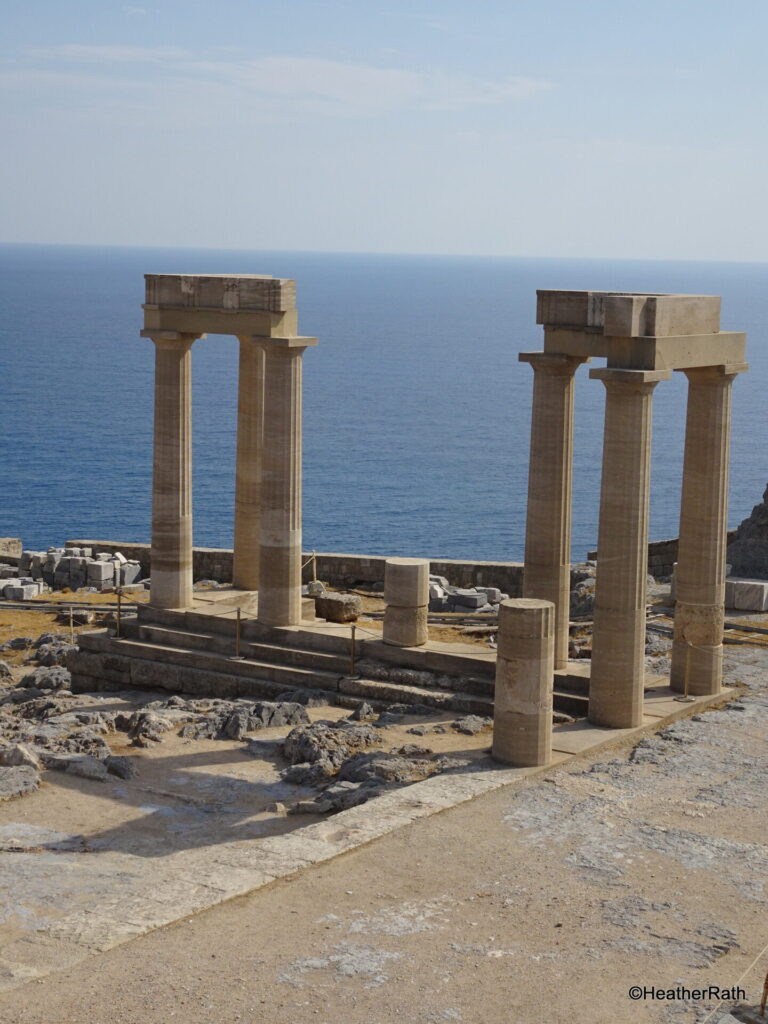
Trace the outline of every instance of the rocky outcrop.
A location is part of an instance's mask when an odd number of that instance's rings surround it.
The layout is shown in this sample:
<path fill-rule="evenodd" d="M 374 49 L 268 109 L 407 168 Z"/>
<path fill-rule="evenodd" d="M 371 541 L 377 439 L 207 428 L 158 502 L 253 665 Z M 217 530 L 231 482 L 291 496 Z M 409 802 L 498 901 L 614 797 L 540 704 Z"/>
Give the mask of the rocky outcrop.
<path fill-rule="evenodd" d="M 726 560 L 731 566 L 730 575 L 755 579 L 768 579 L 768 485 L 763 494 L 762 502 L 754 507 L 750 516 L 740 524 L 732 541 L 728 546 Z"/>

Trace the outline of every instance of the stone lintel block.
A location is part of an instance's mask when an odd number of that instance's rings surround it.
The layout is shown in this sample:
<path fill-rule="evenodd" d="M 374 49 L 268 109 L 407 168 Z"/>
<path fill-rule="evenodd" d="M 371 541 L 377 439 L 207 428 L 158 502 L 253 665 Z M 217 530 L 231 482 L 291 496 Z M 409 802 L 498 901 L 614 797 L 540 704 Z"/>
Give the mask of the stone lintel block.
<path fill-rule="evenodd" d="M 427 559 L 405 558 L 392 558 L 385 561 L 385 580 L 384 599 L 387 605 L 408 608 L 422 607 L 428 604 L 429 596 L 429 574 L 430 564 Z"/>
<path fill-rule="evenodd" d="M 721 298 L 717 296 L 700 295 L 668 294 L 664 295 L 607 295 L 604 300 L 604 319 L 603 330 L 605 335 L 621 337 L 696 335 L 718 333 L 720 329 Z"/>
<path fill-rule="evenodd" d="M 686 335 L 663 337 L 632 337 L 608 336 L 575 329 L 546 327 L 543 351 L 547 353 L 575 356 L 583 358 L 596 357 L 606 358 L 609 366 L 615 368 L 654 370 L 682 370 L 710 366 L 720 366 L 744 363 L 746 348 L 746 334 L 739 332 L 722 332 L 710 334 Z"/>
<path fill-rule="evenodd" d="M 611 292 L 537 289 L 537 323 L 549 326 L 563 326 L 598 331 L 605 334 L 628 337 L 650 335 L 657 336 L 708 333 L 719 332 L 721 299 L 717 296 L 676 294 Z"/>
<path fill-rule="evenodd" d="M 185 275 L 173 274 L 145 274 L 145 301 L 147 305 L 163 308 L 176 308 L 265 312 L 285 312 L 296 309 L 296 280 L 275 278 L 270 275 L 232 274 Z"/>
<path fill-rule="evenodd" d="M 188 308 L 164 308 L 144 305 L 144 326 L 149 336 L 159 330 L 168 330 L 199 335 L 207 334 L 223 334 L 239 336 L 257 335 L 262 336 L 292 336 L 298 334 L 298 318 L 295 309 L 284 312 L 263 312 L 236 310 L 211 310 Z"/>

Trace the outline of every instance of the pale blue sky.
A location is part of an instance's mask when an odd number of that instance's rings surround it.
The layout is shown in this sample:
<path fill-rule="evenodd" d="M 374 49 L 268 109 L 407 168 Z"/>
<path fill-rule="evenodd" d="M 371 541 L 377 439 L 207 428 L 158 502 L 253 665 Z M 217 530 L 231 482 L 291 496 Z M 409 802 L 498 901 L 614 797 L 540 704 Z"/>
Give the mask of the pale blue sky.
<path fill-rule="evenodd" d="M 768 260 L 768 103 L 768 4 L 763 0 L 586 0 L 431 2 L 420 0 L 135 0 L 2 0 L 2 135 L 0 241 L 275 249 L 756 260 Z"/>

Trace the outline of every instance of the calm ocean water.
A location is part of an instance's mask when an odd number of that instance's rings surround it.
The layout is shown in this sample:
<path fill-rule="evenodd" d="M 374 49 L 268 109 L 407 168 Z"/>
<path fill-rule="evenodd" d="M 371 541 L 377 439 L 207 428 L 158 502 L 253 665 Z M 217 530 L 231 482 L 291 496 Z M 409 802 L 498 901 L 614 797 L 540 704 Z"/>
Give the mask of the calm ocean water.
<path fill-rule="evenodd" d="M 768 264 L 741 264 L 210 251 L 0 245 L 0 373 L 3 419 L 0 536 L 21 536 L 27 546 L 40 547 L 75 536 L 143 541 L 149 540 L 153 371 L 153 343 L 140 338 L 144 272 L 261 273 L 297 278 L 301 332 L 319 337 L 319 345 L 305 355 L 304 547 L 328 551 L 486 559 L 521 559 L 523 551 L 532 370 L 516 360 L 518 351 L 543 347 L 534 314 L 536 287 L 722 294 L 724 329 L 747 330 L 750 371 L 735 383 L 730 521 L 736 525 L 760 498 L 768 476 L 766 384 L 768 380 Z M 194 489 L 195 543 L 204 546 L 232 546 L 237 341 L 213 335 L 193 345 Z M 655 391 L 651 537 L 677 536 L 686 384 L 677 373 Z M 574 558 L 580 558 L 596 542 L 604 387 L 578 373 L 574 484 Z"/>

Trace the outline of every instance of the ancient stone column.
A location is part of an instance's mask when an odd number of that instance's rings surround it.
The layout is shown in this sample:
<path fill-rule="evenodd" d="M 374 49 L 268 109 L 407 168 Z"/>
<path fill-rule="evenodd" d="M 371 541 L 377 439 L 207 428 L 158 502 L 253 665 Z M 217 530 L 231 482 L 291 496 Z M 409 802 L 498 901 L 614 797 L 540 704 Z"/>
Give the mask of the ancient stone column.
<path fill-rule="evenodd" d="M 553 602 L 556 609 L 555 650 L 555 668 L 564 668 L 568 660 L 570 585 L 573 423 L 574 385 L 575 371 L 585 358 L 536 352 L 519 354 L 519 359 L 530 363 L 534 371 L 523 592 L 524 596 Z"/>
<path fill-rule="evenodd" d="M 150 337 L 155 345 L 155 391 L 150 604 L 160 608 L 185 608 L 192 604 L 192 556 L 191 428 L 191 346 L 199 335 L 167 331 L 143 331 L 141 335 Z"/>
<path fill-rule="evenodd" d="M 384 597 L 386 605 L 383 626 L 383 642 L 402 647 L 412 647 L 426 644 L 428 637 L 429 561 L 424 559 L 392 558 L 385 561 L 385 584 Z"/>
<path fill-rule="evenodd" d="M 259 585 L 260 526 L 261 520 L 261 485 L 264 408 L 264 377 L 265 355 L 263 344 L 249 336 L 241 336 L 239 340 L 240 349 L 239 356 L 237 439 L 234 535 L 233 578 L 234 586 L 245 590 L 257 590 Z"/>
<path fill-rule="evenodd" d="M 672 689 L 683 692 L 688 671 L 688 692 L 694 695 L 717 694 L 721 688 L 727 528 L 729 450 L 732 382 L 737 373 L 746 369 L 746 363 L 684 370 L 689 381 L 676 585 L 675 622 L 670 683 Z"/>
<path fill-rule="evenodd" d="M 590 371 L 590 377 L 603 380 L 606 390 L 606 398 L 592 655 L 589 700 L 589 720 L 594 724 L 617 728 L 635 727 L 641 724 L 643 716 L 648 524 L 652 411 L 652 392 L 658 381 L 672 376 L 669 371 L 597 369 Z"/>
<path fill-rule="evenodd" d="M 261 487 L 261 536 L 259 570 L 258 619 L 266 624 L 279 626 L 298 625 L 301 621 L 302 415 L 302 358 L 306 347 L 316 344 L 316 339 L 303 337 L 269 338 L 259 339 L 265 350 L 264 418 Z"/>
<path fill-rule="evenodd" d="M 553 602 L 528 598 L 504 600 L 499 607 L 498 649 L 495 686 L 492 755 L 496 760 L 518 766 L 547 765 L 551 761 L 554 654 L 556 609 Z"/>

